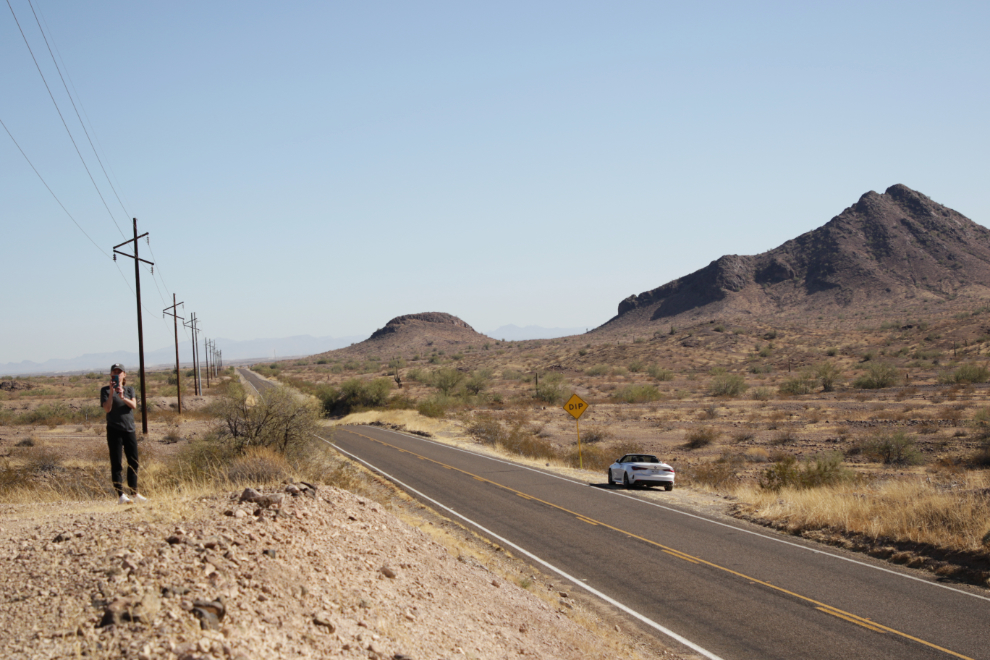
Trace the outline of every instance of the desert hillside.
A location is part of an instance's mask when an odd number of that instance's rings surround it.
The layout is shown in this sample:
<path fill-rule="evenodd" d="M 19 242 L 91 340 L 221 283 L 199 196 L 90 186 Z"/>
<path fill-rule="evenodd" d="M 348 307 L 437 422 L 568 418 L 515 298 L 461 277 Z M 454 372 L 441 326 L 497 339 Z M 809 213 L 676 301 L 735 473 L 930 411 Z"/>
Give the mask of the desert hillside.
<path fill-rule="evenodd" d="M 476 331 L 464 321 L 453 315 L 441 312 L 425 312 L 399 316 L 392 319 L 384 326 L 376 331 L 366 340 L 346 348 L 328 352 L 322 355 L 346 356 L 354 358 L 359 358 L 372 355 L 382 355 L 386 356 L 443 351 L 457 352 L 469 346 L 477 346 L 494 340 Z"/>
<path fill-rule="evenodd" d="M 950 300 L 961 294 L 983 298 L 990 296 L 990 231 L 955 211 L 899 183 L 881 194 L 871 191 L 820 228 L 810 231 L 771 250 L 755 256 L 726 255 L 697 271 L 652 290 L 628 297 L 618 305 L 618 314 L 596 331 L 610 334 L 635 328 L 644 331 L 672 323 L 681 325 L 704 318 L 765 318 L 792 319 L 828 317 L 879 306 L 897 314 L 920 313 L 927 303 Z"/>

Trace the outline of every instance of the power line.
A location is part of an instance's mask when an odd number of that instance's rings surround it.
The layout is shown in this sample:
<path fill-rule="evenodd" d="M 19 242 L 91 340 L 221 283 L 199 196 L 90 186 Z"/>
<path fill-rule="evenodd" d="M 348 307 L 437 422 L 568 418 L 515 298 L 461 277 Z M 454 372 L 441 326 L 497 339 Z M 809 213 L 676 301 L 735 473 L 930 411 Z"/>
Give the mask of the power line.
<path fill-rule="evenodd" d="M 8 135 L 32 169 L 55 200 L 70 219 L 85 236 L 105 257 L 110 258 L 112 257 L 102 249 L 88 234 L 75 219 L 58 198 L 44 179 L 40 174 L 1 119 L 0 125 L 2 125 Z"/>
<path fill-rule="evenodd" d="M 90 145 L 107 180 L 110 186 L 126 215 L 128 215 L 126 209 L 109 177 L 84 123 L 70 91 L 50 45 L 47 37 L 35 10 L 32 1 L 28 0 L 28 2 L 44 40 L 64 88 Z"/>
<path fill-rule="evenodd" d="M 60 118 L 81 161 L 103 204 L 122 237 L 124 234 L 110 210 L 83 157 L 72 135 L 53 95 L 30 45 L 9 0 L 6 1 L 19 30 L 46 88 Z"/>

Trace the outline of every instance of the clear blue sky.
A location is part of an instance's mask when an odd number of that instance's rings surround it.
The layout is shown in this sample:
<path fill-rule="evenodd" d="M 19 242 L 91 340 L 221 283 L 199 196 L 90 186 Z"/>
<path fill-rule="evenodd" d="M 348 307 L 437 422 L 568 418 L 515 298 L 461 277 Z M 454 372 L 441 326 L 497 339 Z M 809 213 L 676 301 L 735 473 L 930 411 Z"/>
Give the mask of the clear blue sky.
<path fill-rule="evenodd" d="M 983 2 L 494 2 L 77 2 L 33 0 L 60 53 L 127 211 L 150 234 L 165 299 L 174 291 L 200 316 L 206 336 L 239 339 L 296 335 L 367 335 L 400 313 L 453 312 L 481 331 L 507 324 L 593 328 L 613 316 L 620 300 L 702 267 L 723 254 L 756 254 L 824 223 L 867 192 L 903 182 L 985 225 L 990 224 L 990 4 Z M 0 363 L 136 348 L 134 299 L 116 266 L 75 227 L 0 129 L 0 263 L 3 269 Z M 0 4 L 0 117 L 61 201 L 95 242 L 106 251 L 122 239 L 77 157 L 8 8 Z M 26 0 L 10 1 L 108 206 L 129 237 L 129 220 L 108 185 L 67 98 Z M 161 321 L 162 300 L 147 271 L 143 278 L 147 348 L 169 346 L 172 325 Z M 118 262 L 129 284 L 134 267 Z"/>

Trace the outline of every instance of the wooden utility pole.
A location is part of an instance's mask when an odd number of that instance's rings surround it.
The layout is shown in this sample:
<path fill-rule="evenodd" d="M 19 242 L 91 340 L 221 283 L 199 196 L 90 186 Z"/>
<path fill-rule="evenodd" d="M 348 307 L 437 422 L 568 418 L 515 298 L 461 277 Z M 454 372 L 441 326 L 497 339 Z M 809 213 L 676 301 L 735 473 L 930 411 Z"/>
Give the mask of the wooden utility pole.
<path fill-rule="evenodd" d="M 138 240 L 148 236 L 148 231 L 138 236 L 137 229 L 137 219 L 133 217 L 133 238 L 114 246 L 113 250 L 115 262 L 117 254 L 134 259 L 135 271 L 135 282 L 139 351 L 140 381 L 142 416 L 142 433 L 146 436 L 148 432 L 148 419 L 146 389 L 146 382 L 141 299 L 140 278 L 140 261 L 149 264 L 153 269 L 154 263 L 140 258 Z M 133 243 L 134 255 L 128 254 L 117 249 L 129 243 Z"/>
<path fill-rule="evenodd" d="M 180 416 L 182 412 L 181 395 L 181 368 L 179 354 L 179 347 L 177 329 L 178 320 L 182 318 L 177 316 L 177 309 L 178 305 L 184 305 L 184 303 L 176 303 L 176 297 L 173 292 L 173 306 L 163 309 L 163 316 L 167 315 L 173 317 L 175 337 L 176 359 L 176 375 L 177 397 L 177 411 Z"/>
<path fill-rule="evenodd" d="M 206 351 L 206 370 L 206 378 L 207 382 L 206 387 L 210 388 L 211 361 L 210 356 L 210 341 L 206 338 L 204 338 L 204 344 Z"/>
<path fill-rule="evenodd" d="M 199 374 L 198 347 L 198 320 L 195 313 L 191 313 L 191 318 L 189 322 L 183 324 L 187 327 L 191 329 L 192 347 L 192 351 L 194 391 L 196 395 L 202 395 L 202 391 L 201 382 Z"/>

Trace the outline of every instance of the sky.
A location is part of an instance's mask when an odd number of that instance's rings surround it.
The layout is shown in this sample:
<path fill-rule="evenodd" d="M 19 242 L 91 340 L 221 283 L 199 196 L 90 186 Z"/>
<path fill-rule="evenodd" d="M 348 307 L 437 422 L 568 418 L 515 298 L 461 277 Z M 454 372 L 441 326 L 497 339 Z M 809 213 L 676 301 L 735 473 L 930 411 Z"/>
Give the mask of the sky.
<path fill-rule="evenodd" d="M 139 254 L 157 264 L 141 274 L 146 349 L 171 345 L 174 328 L 160 313 L 177 294 L 183 316 L 195 311 L 205 337 L 365 336 L 398 315 L 435 310 L 455 314 L 482 332 L 505 324 L 592 328 L 610 319 L 622 299 L 692 272 L 725 254 L 757 254 L 823 224 L 868 192 L 902 182 L 982 224 L 990 226 L 990 39 L 990 4 L 983 2 L 495 2 L 87 2 L 12 0 L 0 9 L 0 119 L 0 195 L 0 260 L 6 285 L 0 289 L 0 362 L 35 361 L 137 347 L 133 261 L 110 258 L 111 248 L 132 236 L 132 216 L 151 235 Z M 85 134 L 34 17 L 33 6 L 89 134 Z M 44 76 L 43 81 L 14 19 L 15 14 Z"/>

